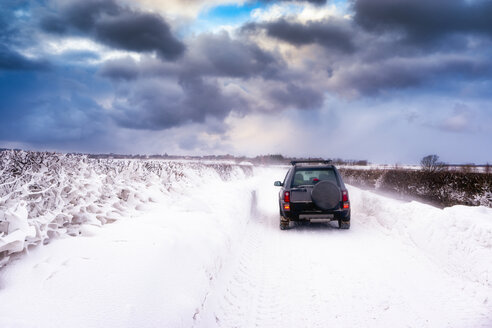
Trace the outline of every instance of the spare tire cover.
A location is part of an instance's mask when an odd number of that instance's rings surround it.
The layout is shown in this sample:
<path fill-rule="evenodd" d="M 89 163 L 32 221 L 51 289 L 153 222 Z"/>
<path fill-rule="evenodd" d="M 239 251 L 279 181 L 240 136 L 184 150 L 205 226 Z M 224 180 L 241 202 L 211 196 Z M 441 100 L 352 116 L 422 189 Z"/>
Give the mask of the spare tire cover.
<path fill-rule="evenodd" d="M 338 186 L 333 183 L 329 181 L 321 181 L 314 186 L 311 196 L 314 203 L 317 207 L 323 210 L 326 210 L 335 208 L 341 200 L 341 192 Z"/>

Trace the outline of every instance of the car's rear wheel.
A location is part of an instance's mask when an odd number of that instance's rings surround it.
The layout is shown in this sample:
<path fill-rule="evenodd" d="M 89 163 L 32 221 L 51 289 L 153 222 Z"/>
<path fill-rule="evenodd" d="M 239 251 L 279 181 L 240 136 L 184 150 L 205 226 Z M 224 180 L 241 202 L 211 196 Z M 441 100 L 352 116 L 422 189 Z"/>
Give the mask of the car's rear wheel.
<path fill-rule="evenodd" d="M 350 229 L 350 221 L 346 221 L 338 220 L 339 229 Z"/>
<path fill-rule="evenodd" d="M 289 220 L 285 220 L 282 216 L 280 219 L 280 229 L 283 230 L 287 230 L 289 227 Z"/>

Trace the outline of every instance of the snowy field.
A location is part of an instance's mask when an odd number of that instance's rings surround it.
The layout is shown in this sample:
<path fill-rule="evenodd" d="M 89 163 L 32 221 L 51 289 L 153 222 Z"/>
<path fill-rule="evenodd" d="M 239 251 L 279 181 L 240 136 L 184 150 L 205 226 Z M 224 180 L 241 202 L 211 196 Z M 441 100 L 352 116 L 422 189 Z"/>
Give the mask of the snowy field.
<path fill-rule="evenodd" d="M 0 246 L 15 252 L 0 271 L 0 327 L 340 327 L 452 327 L 461 328 L 492 327 L 492 208 L 458 206 L 440 209 L 416 202 L 402 202 L 349 186 L 352 208 L 352 228 L 347 231 L 338 230 L 335 223 L 300 226 L 283 232 L 278 229 L 277 188 L 273 187 L 273 181 L 283 179 L 286 169 L 277 167 L 247 167 L 177 163 L 148 171 L 137 162 L 124 168 L 117 174 L 109 174 L 104 169 L 92 170 L 90 162 L 83 165 L 84 182 L 78 174 L 71 189 L 48 211 L 41 211 L 43 216 L 36 221 L 28 217 L 26 205 L 10 203 L 3 216 L 16 224 L 9 226 L 9 234 L 0 234 Z M 71 219 L 59 222 L 62 213 Z"/>

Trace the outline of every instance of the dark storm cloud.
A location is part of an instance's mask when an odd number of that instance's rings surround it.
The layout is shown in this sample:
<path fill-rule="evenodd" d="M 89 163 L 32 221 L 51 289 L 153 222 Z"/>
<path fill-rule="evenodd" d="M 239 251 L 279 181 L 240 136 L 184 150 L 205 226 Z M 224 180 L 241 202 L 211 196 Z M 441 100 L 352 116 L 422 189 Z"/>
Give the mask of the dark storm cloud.
<path fill-rule="evenodd" d="M 103 76 L 109 78 L 123 91 L 118 97 L 119 101 L 114 104 L 116 110 L 113 117 L 121 125 L 129 128 L 159 130 L 194 122 L 203 122 L 209 118 L 221 120 L 233 111 L 238 113 L 254 111 L 253 104 L 237 91 L 226 91 L 227 87 L 221 79 L 238 79 L 245 81 L 252 79 L 277 79 L 285 68 L 285 63 L 273 53 L 263 50 L 256 44 L 244 39 L 233 39 L 226 33 L 199 35 L 190 45 L 188 53 L 178 62 L 161 62 L 147 57 L 138 62 L 130 57 L 106 62 L 98 72 Z M 299 100 L 299 104 L 307 103 Z"/>
<path fill-rule="evenodd" d="M 232 39 L 227 33 L 209 34 L 198 36 L 190 45 L 190 53 L 178 63 L 157 62 L 149 57 L 137 64 L 133 59 L 129 58 L 106 61 L 99 72 L 104 76 L 116 80 L 120 79 L 131 80 L 141 76 L 168 77 L 172 76 L 182 81 L 199 77 L 223 77 L 247 79 L 259 77 L 267 79 L 276 79 L 286 66 L 282 58 L 278 55 L 262 49 L 256 44 L 243 39 Z"/>
<path fill-rule="evenodd" d="M 174 60 L 180 57 L 185 51 L 185 47 L 183 43 L 173 36 L 169 25 L 160 15 L 143 12 L 119 5 L 114 0 L 91 0 L 82 2 L 74 1 L 63 7 L 57 12 L 46 14 L 41 21 L 41 26 L 44 31 L 57 34 L 76 33 L 89 35 L 108 46 L 120 49 L 139 52 L 156 52 L 159 57 L 170 60 Z"/>
<path fill-rule="evenodd" d="M 403 32 L 411 42 L 428 42 L 455 33 L 474 33 L 492 36 L 492 1 L 440 0 L 396 0 L 392 1 L 382 0 L 355 0 L 353 4 L 355 15 L 355 21 L 365 28 L 373 31 Z"/>
<path fill-rule="evenodd" d="M 261 76 L 267 78 L 272 78 L 277 75 L 280 70 L 284 68 L 284 64 L 282 59 L 267 51 L 263 50 L 256 44 L 248 41 L 244 39 L 234 40 L 226 33 L 221 33 L 217 35 L 205 35 L 198 38 L 196 45 L 198 53 L 207 60 L 196 60 L 190 67 L 207 75 L 244 78 L 248 78 L 256 76 Z"/>
<path fill-rule="evenodd" d="M 322 107 L 327 93 L 337 93 L 342 95 L 377 96 L 388 90 L 395 91 L 426 86 L 433 88 L 442 88 L 453 81 L 487 79 L 491 72 L 490 61 L 471 56 L 399 52 L 398 56 L 390 52 L 381 57 L 370 52 L 391 50 L 396 47 L 392 40 L 378 37 L 346 22 L 341 22 L 338 30 L 335 21 L 308 22 L 304 25 L 300 23 L 291 23 L 282 20 L 261 25 L 248 25 L 242 29 L 250 32 L 233 39 L 226 33 L 200 35 L 189 44 L 189 52 L 178 62 L 162 62 L 147 58 L 138 62 L 130 58 L 109 61 L 101 68 L 100 73 L 114 81 L 116 85 L 134 91 L 121 93 L 118 98 L 126 101 L 115 105 L 117 112 L 113 116 L 119 124 L 128 128 L 157 130 L 180 126 L 192 122 L 203 122 L 208 118 L 222 119 L 232 112 L 279 111 L 289 108 L 310 110 Z M 290 69 L 279 54 L 261 48 L 248 37 L 257 35 L 261 28 L 278 25 L 290 26 L 284 29 L 286 42 L 303 44 L 320 43 L 331 55 L 312 63 L 312 68 L 304 70 Z M 345 34 L 350 42 L 341 37 L 337 45 L 344 56 L 339 55 L 328 48 L 327 31 L 338 31 L 337 37 Z M 262 82 L 265 87 L 254 95 L 261 97 L 262 106 L 247 96 L 249 85 Z M 225 79 L 237 79 L 246 92 L 227 93 Z M 318 81 L 313 80 L 314 74 L 326 74 Z"/>
<path fill-rule="evenodd" d="M 99 72 L 103 76 L 109 78 L 113 80 L 132 80 L 136 79 L 139 75 L 139 68 L 136 62 L 132 59 L 128 57 L 128 58 L 119 59 L 108 61 L 103 65 Z"/>
<path fill-rule="evenodd" d="M 199 77 L 198 78 L 183 80 L 180 84 L 185 92 L 186 96 L 183 103 L 194 115 L 191 116 L 192 120 L 196 122 L 203 122 L 208 115 L 212 117 L 223 118 L 233 110 L 240 112 L 246 105 L 242 98 L 235 95 L 226 95 L 220 87 L 219 84 L 211 81 L 206 81 Z"/>
<path fill-rule="evenodd" d="M 115 110 L 112 116 L 122 126 L 135 129 L 160 130 L 195 122 L 202 123 L 209 117 L 222 119 L 233 110 L 241 111 L 245 104 L 243 99 L 234 95 L 225 95 L 217 83 L 210 81 L 204 81 L 201 77 L 180 82 L 178 87 L 172 88 L 164 82 L 159 80 L 149 80 L 143 81 L 127 95 L 122 94 L 118 102 L 114 104 Z"/>
<path fill-rule="evenodd" d="M 111 79 L 117 87 L 124 91 L 118 96 L 120 102 L 115 104 L 116 111 L 114 117 L 122 126 L 140 129 L 165 129 L 193 122 L 203 122 L 209 118 L 221 120 L 231 113 L 246 113 L 256 110 L 254 103 L 239 86 L 251 80 L 267 81 L 272 79 L 281 85 L 286 65 L 279 54 L 262 49 L 256 44 L 244 38 L 232 39 L 227 32 L 201 35 L 189 43 L 189 52 L 178 62 L 164 62 L 146 57 L 138 62 L 130 57 L 106 62 L 99 71 L 100 75 Z M 287 82 L 287 86 L 269 94 L 265 93 L 266 100 L 282 106 L 278 108 L 290 108 L 298 106 L 311 109 L 314 103 L 319 103 L 319 93 Z M 300 97 L 287 104 L 286 99 L 293 99 L 297 96 Z M 232 83 L 232 88 L 227 87 Z"/>
<path fill-rule="evenodd" d="M 338 50 L 345 53 L 349 53 L 355 51 L 355 46 L 352 40 L 354 34 L 346 23 L 340 20 L 331 19 L 322 21 L 310 22 L 303 24 L 294 22 L 290 22 L 285 19 L 279 19 L 279 20 L 267 23 L 259 24 L 252 23 L 245 26 L 242 31 L 253 31 L 259 28 L 265 29 L 268 36 L 287 42 L 296 46 L 300 46 L 312 44 L 318 44 L 324 47 Z"/>
<path fill-rule="evenodd" d="M 288 17 L 262 23 L 250 23 L 243 26 L 241 30 L 244 35 L 258 37 L 266 36 L 298 47 L 305 46 L 318 45 L 326 49 L 322 57 L 304 59 L 305 71 L 297 74 L 299 79 L 308 83 L 300 84 L 317 94 L 325 92 L 333 92 L 346 96 L 377 96 L 390 92 L 411 89 L 416 90 L 424 88 L 426 93 L 440 92 L 453 89 L 473 81 L 488 83 L 492 75 L 492 62 L 490 55 L 492 48 L 492 19 L 492 1 L 476 1 L 468 2 L 453 0 L 422 1 L 397 0 L 393 1 L 381 0 L 353 0 L 355 19 L 344 19 L 330 18 L 319 21 L 300 22 Z M 326 84 L 309 83 L 312 79 L 312 73 L 325 74 Z M 276 99 L 283 99 L 282 92 L 291 80 L 286 80 L 285 86 L 270 93 Z M 286 70 L 282 76 L 288 76 L 292 70 Z M 305 53 L 312 53 L 319 50 L 309 49 Z"/>
<path fill-rule="evenodd" d="M 451 81 L 459 81 L 489 79 L 492 72 L 492 63 L 475 58 L 443 55 L 429 58 L 399 58 L 389 59 L 379 62 L 375 62 L 370 65 L 363 63 L 356 63 L 349 67 L 340 71 L 332 86 L 336 90 L 341 93 L 347 93 L 354 92 L 364 95 L 377 95 L 389 90 L 399 90 L 418 87 L 426 85 L 431 90 L 436 90 L 447 87 L 447 83 Z"/>

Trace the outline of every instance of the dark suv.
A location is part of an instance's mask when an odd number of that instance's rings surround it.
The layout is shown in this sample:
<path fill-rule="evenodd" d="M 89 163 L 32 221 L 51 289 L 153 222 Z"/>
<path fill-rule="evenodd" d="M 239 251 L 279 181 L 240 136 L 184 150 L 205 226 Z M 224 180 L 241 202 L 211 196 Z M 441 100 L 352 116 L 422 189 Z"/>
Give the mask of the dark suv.
<path fill-rule="evenodd" d="M 291 161 L 292 166 L 287 172 L 284 182 L 276 181 L 273 185 L 282 187 L 279 194 L 280 218 L 280 230 L 288 229 L 290 221 L 297 222 L 324 222 L 337 220 L 340 229 L 350 229 L 350 204 L 347 190 L 344 184 L 341 176 L 335 166 L 330 164 L 330 161 Z"/>

